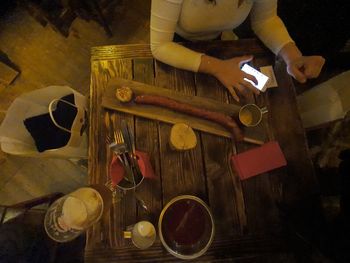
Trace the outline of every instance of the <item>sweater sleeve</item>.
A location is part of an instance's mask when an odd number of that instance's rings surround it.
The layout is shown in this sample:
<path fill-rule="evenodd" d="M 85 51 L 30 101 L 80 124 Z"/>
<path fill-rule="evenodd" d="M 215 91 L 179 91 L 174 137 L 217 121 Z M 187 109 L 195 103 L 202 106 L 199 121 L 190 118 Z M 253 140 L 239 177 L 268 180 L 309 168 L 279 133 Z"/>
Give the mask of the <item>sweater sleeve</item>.
<path fill-rule="evenodd" d="M 260 39 L 273 53 L 277 55 L 284 45 L 291 42 L 294 42 L 290 36 L 284 24 L 277 14 L 277 0 L 255 0 L 250 14 L 251 20 L 251 24 L 252 28 L 255 33 Z"/>
<path fill-rule="evenodd" d="M 175 31 L 180 14 L 183 0 L 152 0 L 151 10 L 150 33 L 151 50 L 154 57 L 158 60 L 175 67 L 196 72 L 197 72 L 201 62 L 201 58 L 202 54 L 191 50 L 173 42 L 173 39 Z"/>

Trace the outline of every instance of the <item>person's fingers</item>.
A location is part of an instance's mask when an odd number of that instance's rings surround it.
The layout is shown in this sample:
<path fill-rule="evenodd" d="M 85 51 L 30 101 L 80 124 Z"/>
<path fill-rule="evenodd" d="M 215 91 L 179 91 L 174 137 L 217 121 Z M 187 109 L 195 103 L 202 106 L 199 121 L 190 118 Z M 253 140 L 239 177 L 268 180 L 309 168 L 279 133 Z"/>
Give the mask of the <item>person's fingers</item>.
<path fill-rule="evenodd" d="M 251 97 L 252 93 L 250 90 L 250 89 L 243 85 L 239 83 L 236 83 L 234 86 L 234 87 L 239 93 L 240 94 L 247 99 L 249 99 Z"/>
<path fill-rule="evenodd" d="M 244 86 L 244 88 L 249 90 L 256 94 L 257 95 L 261 94 L 260 93 L 260 91 L 249 82 L 243 79 L 243 80 L 238 83 L 243 86 Z"/>
<path fill-rule="evenodd" d="M 234 84 L 234 89 L 236 89 L 240 94 L 244 96 L 247 92 L 245 87 L 239 83 L 235 83 L 237 84 Z"/>
<path fill-rule="evenodd" d="M 305 67 L 304 74 L 308 79 L 317 78 L 321 70 L 321 68 L 317 67 L 312 67 L 308 66 L 310 67 Z"/>
<path fill-rule="evenodd" d="M 247 73 L 243 72 L 243 78 L 244 78 L 248 79 L 252 81 L 257 85 L 258 84 L 258 80 L 255 78 L 256 77 Z"/>
<path fill-rule="evenodd" d="M 235 90 L 246 99 L 249 101 L 249 99 L 253 98 L 253 94 L 252 93 L 248 88 L 243 85 L 239 83 L 236 83 L 234 86 Z"/>
<path fill-rule="evenodd" d="M 299 82 L 301 83 L 305 83 L 306 82 L 306 78 L 305 76 L 299 69 L 296 65 L 292 65 L 288 67 L 287 70 L 289 74 L 290 75 L 294 78 Z"/>
<path fill-rule="evenodd" d="M 244 55 L 246 56 L 237 57 L 237 58 L 239 62 L 238 65 L 239 63 L 239 67 L 240 67 L 245 63 L 250 62 L 253 58 L 253 56 L 251 55 Z"/>
<path fill-rule="evenodd" d="M 228 86 L 225 88 L 227 88 L 233 98 L 238 102 L 239 102 L 239 98 L 236 92 L 232 86 Z"/>
<path fill-rule="evenodd" d="M 315 56 L 317 57 L 312 57 L 306 62 L 304 73 L 307 78 L 317 78 L 319 75 L 325 62 L 325 60 L 324 58 L 320 56 Z"/>

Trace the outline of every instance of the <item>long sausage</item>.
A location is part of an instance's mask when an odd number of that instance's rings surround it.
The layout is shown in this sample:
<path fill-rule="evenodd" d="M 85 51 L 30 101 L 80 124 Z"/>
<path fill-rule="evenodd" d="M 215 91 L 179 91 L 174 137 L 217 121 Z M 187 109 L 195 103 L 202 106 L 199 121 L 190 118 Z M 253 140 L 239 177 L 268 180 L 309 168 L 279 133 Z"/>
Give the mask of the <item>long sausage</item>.
<path fill-rule="evenodd" d="M 133 100 L 139 104 L 143 104 L 159 106 L 183 113 L 185 113 L 197 117 L 203 118 L 217 123 L 223 126 L 231 132 L 237 141 L 243 141 L 243 134 L 241 130 L 236 123 L 231 117 L 221 113 L 207 110 L 193 106 L 189 104 L 176 101 L 167 97 L 152 95 L 139 95 Z"/>

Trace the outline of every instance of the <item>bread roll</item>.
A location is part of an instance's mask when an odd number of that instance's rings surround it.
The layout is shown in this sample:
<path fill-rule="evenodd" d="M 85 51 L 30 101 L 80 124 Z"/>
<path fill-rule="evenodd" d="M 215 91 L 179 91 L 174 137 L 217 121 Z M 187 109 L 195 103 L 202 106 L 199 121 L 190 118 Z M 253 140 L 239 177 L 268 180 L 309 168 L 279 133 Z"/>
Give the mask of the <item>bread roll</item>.
<path fill-rule="evenodd" d="M 116 90 L 116 97 L 119 101 L 124 102 L 129 102 L 131 101 L 133 96 L 133 92 L 131 88 L 126 86 L 121 86 L 123 87 L 118 87 Z"/>
<path fill-rule="evenodd" d="M 195 134 L 193 130 L 189 125 L 182 123 L 177 123 L 172 127 L 170 135 L 170 144 L 173 149 L 181 151 L 191 149 L 195 147 L 197 143 L 197 139 Z"/>

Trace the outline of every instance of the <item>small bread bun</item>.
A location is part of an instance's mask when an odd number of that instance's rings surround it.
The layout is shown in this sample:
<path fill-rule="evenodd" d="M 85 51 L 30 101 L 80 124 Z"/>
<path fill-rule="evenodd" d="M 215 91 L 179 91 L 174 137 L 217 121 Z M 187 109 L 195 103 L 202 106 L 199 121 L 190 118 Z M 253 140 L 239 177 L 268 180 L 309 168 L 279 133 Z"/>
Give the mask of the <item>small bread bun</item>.
<path fill-rule="evenodd" d="M 121 102 L 129 102 L 131 101 L 133 96 L 133 92 L 131 88 L 126 86 L 121 86 L 123 87 L 118 87 L 116 90 L 116 98 Z"/>
<path fill-rule="evenodd" d="M 187 150 L 191 149 L 195 147 L 197 143 L 197 139 L 195 134 L 193 130 L 189 125 L 182 123 L 176 123 L 172 128 L 170 134 L 170 145 L 173 149 L 181 151 Z"/>

